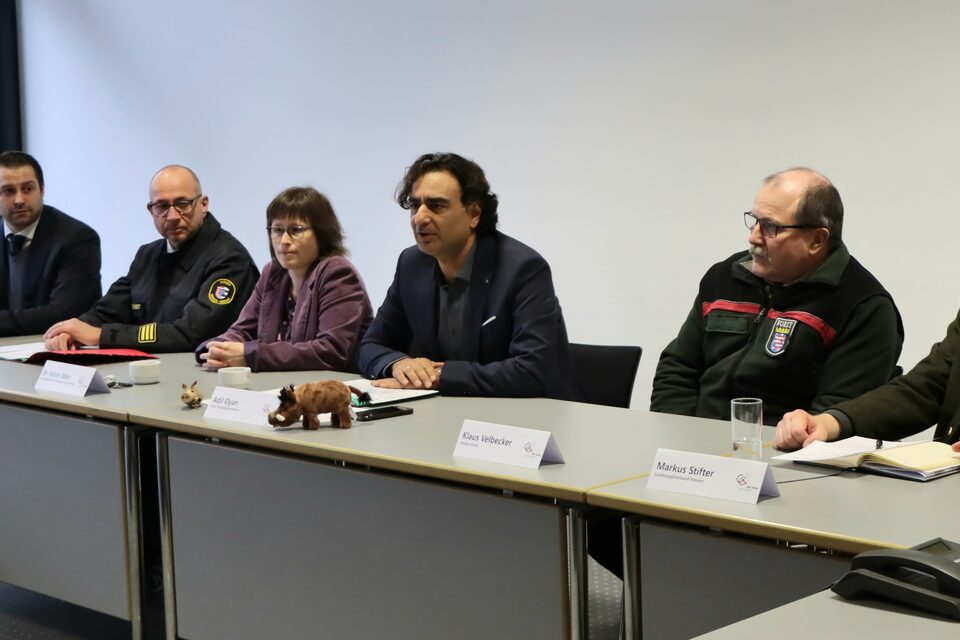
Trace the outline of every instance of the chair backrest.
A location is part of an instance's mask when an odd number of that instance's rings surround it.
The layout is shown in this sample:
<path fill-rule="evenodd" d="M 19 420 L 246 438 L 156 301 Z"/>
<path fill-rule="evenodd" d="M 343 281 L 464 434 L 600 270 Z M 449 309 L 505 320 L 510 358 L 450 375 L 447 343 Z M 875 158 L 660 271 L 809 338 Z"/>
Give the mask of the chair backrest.
<path fill-rule="evenodd" d="M 620 346 L 594 345 L 571 343 L 570 348 L 571 357 L 580 383 L 588 403 L 618 407 L 629 408 L 638 367 L 642 352 L 642 348 L 638 346 Z"/>

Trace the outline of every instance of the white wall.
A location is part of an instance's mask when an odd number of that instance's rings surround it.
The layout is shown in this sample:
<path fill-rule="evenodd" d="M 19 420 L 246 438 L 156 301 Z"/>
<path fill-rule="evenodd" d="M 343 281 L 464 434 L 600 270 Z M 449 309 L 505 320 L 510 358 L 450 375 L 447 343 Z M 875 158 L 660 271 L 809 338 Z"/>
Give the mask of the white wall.
<path fill-rule="evenodd" d="M 195 167 L 211 200 L 211 209 L 262 264 L 268 256 L 262 211 L 273 196 L 288 185 L 312 184 L 329 195 L 347 231 L 348 244 L 377 307 L 390 281 L 398 252 L 412 242 L 404 213 L 390 199 L 405 167 L 422 151 L 453 150 L 478 161 L 501 198 L 501 229 L 537 248 L 551 263 L 572 340 L 640 344 L 645 348 L 633 406 L 646 408 L 656 359 L 688 311 L 704 269 L 746 245 L 740 212 L 748 210 L 761 177 L 799 163 L 822 170 L 838 185 L 847 209 L 845 237 L 852 251 L 893 293 L 903 313 L 908 335 L 901 364 L 912 366 L 956 314 L 959 286 L 950 256 L 955 254 L 960 40 L 960 4 L 949 0 L 760 2 L 753 0 L 542 1 L 270 2 L 31 0 L 21 2 L 27 150 L 39 157 L 47 175 L 47 201 L 97 227 L 104 241 L 104 285 L 124 273 L 137 245 L 156 237 L 144 206 L 150 174 L 173 161 Z"/>

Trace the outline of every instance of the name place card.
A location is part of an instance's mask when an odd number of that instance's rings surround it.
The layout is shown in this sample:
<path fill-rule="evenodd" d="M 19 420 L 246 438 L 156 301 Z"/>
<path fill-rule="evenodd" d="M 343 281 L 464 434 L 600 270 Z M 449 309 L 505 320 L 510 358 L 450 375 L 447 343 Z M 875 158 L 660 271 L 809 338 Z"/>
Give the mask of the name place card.
<path fill-rule="evenodd" d="M 458 457 L 470 458 L 532 469 L 538 469 L 542 463 L 563 463 L 564 460 L 557 443 L 551 432 L 499 424 L 470 420 L 464 420 L 453 454 Z"/>
<path fill-rule="evenodd" d="M 77 397 L 83 397 L 89 393 L 109 393 L 109 389 L 100 373 L 93 367 L 88 367 L 48 360 L 41 371 L 34 387 L 36 391 L 50 392 Z"/>
<path fill-rule="evenodd" d="M 218 386 L 214 389 L 204 414 L 204 418 L 223 420 L 261 426 L 269 426 L 267 415 L 279 406 L 279 396 L 275 393 L 254 391 Z"/>
<path fill-rule="evenodd" d="M 753 504 L 758 501 L 759 495 L 774 496 L 781 495 L 767 462 L 666 449 L 658 449 L 646 488 Z"/>

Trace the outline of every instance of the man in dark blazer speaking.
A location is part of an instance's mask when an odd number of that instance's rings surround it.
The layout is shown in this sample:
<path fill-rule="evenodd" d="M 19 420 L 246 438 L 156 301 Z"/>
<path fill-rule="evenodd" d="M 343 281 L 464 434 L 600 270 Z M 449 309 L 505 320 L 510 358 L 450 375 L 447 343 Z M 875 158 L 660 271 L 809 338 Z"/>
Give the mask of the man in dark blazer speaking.
<path fill-rule="evenodd" d="M 400 254 L 394 279 L 385 300 L 359 348 L 359 365 L 364 375 L 377 380 L 374 385 L 392 388 L 438 389 L 442 394 L 511 397 L 546 397 L 581 401 L 582 393 L 572 367 L 565 325 L 548 263 L 534 250 L 496 230 L 498 198 L 491 191 L 483 171 L 476 163 L 452 153 L 423 154 L 408 169 L 395 194 L 399 205 L 408 211 L 416 244 Z"/>
<path fill-rule="evenodd" d="M 99 236 L 92 228 L 43 202 L 44 190 L 43 172 L 38 162 L 31 155 L 18 151 L 6 151 L 0 155 L 0 214 L 3 220 L 4 241 L 0 250 L 0 337 L 43 333 L 51 324 L 79 314 L 91 306 L 101 295 L 101 253 Z"/>

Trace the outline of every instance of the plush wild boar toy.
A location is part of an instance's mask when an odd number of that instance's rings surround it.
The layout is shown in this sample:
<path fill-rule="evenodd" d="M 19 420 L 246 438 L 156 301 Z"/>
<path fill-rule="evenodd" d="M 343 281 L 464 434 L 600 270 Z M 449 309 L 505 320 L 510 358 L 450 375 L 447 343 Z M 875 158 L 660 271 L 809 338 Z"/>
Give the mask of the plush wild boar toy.
<path fill-rule="evenodd" d="M 268 415 L 268 422 L 275 427 L 289 426 L 301 418 L 304 429 L 315 430 L 319 428 L 317 414 L 330 412 L 333 427 L 349 428 L 352 424 L 351 392 L 356 394 L 362 402 L 369 402 L 370 395 L 338 381 L 319 381 L 281 388 L 279 395 L 280 403 L 279 407 Z"/>
<path fill-rule="evenodd" d="M 186 384 L 182 384 L 182 392 L 180 398 L 183 403 L 189 408 L 193 409 L 200 406 L 203 398 L 199 391 L 196 389 L 197 381 L 194 381 L 189 388 Z"/>

